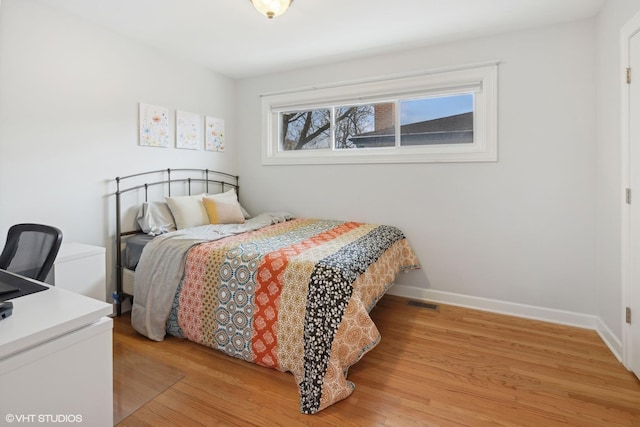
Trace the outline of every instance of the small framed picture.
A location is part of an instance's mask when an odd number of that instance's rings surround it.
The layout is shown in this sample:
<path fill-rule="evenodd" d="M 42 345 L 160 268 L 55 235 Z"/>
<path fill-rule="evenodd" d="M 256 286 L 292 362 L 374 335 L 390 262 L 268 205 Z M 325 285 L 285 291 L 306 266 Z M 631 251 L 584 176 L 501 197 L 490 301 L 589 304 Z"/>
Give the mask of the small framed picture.
<path fill-rule="evenodd" d="M 169 143 L 169 113 L 167 108 L 148 104 L 140 103 L 139 106 L 139 145 L 143 146 L 158 147 L 168 147 Z"/>
<path fill-rule="evenodd" d="M 199 150 L 201 147 L 201 117 L 199 114 L 180 111 L 176 111 L 176 147 L 182 149 Z"/>
<path fill-rule="evenodd" d="M 224 151 L 225 145 L 225 141 L 224 120 L 219 118 L 209 117 L 207 116 L 205 120 L 205 150 L 210 151 Z"/>

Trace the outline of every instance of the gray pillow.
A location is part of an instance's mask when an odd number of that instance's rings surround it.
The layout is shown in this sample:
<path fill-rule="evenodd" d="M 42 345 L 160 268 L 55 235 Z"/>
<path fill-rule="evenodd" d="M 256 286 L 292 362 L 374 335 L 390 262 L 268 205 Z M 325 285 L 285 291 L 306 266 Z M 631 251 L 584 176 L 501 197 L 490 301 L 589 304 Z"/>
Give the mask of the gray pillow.
<path fill-rule="evenodd" d="M 143 232 L 153 236 L 177 230 L 176 227 L 173 216 L 166 202 L 144 202 L 139 209 L 136 219 L 138 224 Z"/>

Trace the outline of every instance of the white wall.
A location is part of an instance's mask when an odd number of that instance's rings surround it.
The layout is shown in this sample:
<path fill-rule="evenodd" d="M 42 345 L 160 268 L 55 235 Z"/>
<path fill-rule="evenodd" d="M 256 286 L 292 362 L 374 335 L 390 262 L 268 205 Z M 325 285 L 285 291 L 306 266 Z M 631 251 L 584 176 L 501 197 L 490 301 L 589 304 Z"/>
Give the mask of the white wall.
<path fill-rule="evenodd" d="M 585 21 L 317 67 L 295 70 L 237 82 L 237 116 L 242 115 L 243 125 L 237 129 L 237 140 L 242 154 L 238 169 L 244 184 L 245 203 L 250 210 L 286 209 L 303 216 L 358 220 L 396 225 L 404 230 L 423 265 L 423 270 L 399 277 L 405 293 L 429 297 L 455 295 L 520 304 L 594 316 L 598 303 L 595 275 L 595 190 L 596 147 L 594 20 Z M 499 159 L 498 163 L 304 166 L 261 166 L 260 161 L 260 94 L 307 86 L 481 62 L 499 59 Z"/>
<path fill-rule="evenodd" d="M 621 284 L 621 218 L 622 212 L 621 139 L 621 99 L 620 95 L 623 73 L 621 69 L 620 46 L 620 29 L 640 8 L 640 0 L 617 0 L 608 2 L 598 17 L 596 29 L 597 55 L 596 69 L 597 73 L 597 116 L 598 120 L 597 145 L 597 156 L 598 160 L 596 193 L 597 197 L 597 268 L 596 272 L 598 303 L 598 315 L 617 338 L 621 340 L 623 319 Z"/>
<path fill-rule="evenodd" d="M 12 223 L 24 221 L 48 222 L 63 228 L 66 241 L 78 241 L 110 248 L 113 230 L 112 178 L 145 169 L 173 167 L 205 167 L 241 173 L 244 203 L 250 210 L 287 209 L 299 215 L 369 221 L 398 225 L 406 232 L 425 268 L 399 278 L 405 292 L 428 297 L 454 295 L 598 316 L 619 340 L 621 332 L 620 254 L 619 29 L 640 7 L 640 0 L 610 0 L 598 19 L 281 73 L 235 82 L 45 6 L 33 0 L 1 0 L 0 15 L 0 239 Z M 331 166 L 260 166 L 259 94 L 305 86 L 451 66 L 500 59 L 499 158 L 498 163 Z M 167 105 L 172 115 L 179 109 L 226 118 L 227 153 L 137 147 L 137 102 Z"/>
<path fill-rule="evenodd" d="M 173 167 L 200 167 L 235 172 L 236 154 L 230 142 L 225 153 L 144 147 L 138 146 L 138 103 L 142 102 L 169 107 L 173 135 L 176 109 L 225 118 L 228 141 L 233 140 L 235 83 L 206 69 L 167 55 L 31 0 L 3 0 L 0 11 L 0 236 L 3 243 L 9 225 L 19 222 L 43 222 L 61 227 L 65 240 L 105 246 L 110 258 L 112 250 L 113 224 L 113 181 L 115 177 L 146 170 Z"/>

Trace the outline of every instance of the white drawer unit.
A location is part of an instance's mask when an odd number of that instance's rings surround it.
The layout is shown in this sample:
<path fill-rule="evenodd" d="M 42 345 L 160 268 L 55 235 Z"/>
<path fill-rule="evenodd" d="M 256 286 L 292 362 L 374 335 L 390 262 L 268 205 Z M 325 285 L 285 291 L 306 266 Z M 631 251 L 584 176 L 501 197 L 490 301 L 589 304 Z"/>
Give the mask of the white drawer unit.
<path fill-rule="evenodd" d="M 113 320 L 108 317 L 112 311 L 112 305 L 55 287 L 49 289 L 13 299 L 13 314 L 0 322 L 0 425 L 48 425 L 113 427 L 113 357 L 112 336 Z"/>
<path fill-rule="evenodd" d="M 63 243 L 55 260 L 53 270 L 47 281 L 55 286 L 102 301 L 106 301 L 106 267 L 105 248 L 79 243 Z"/>

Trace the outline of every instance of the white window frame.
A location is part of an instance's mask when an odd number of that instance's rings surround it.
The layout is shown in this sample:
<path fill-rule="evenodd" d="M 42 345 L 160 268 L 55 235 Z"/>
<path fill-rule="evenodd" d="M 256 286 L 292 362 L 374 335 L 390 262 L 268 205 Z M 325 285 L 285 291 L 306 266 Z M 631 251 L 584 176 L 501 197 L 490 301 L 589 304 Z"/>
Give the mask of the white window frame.
<path fill-rule="evenodd" d="M 263 137 L 262 144 L 262 165 L 319 164 L 400 163 L 462 162 L 484 162 L 497 161 L 497 97 L 498 61 L 453 69 L 428 72 L 412 75 L 361 82 L 303 89 L 280 93 L 261 95 Z M 470 144 L 444 144 L 417 146 L 401 146 L 378 148 L 350 149 L 279 150 L 280 112 L 304 109 L 331 108 L 336 106 L 383 102 L 400 98 L 415 97 L 442 96 L 461 93 L 474 93 L 474 141 Z M 397 121 L 398 132 L 400 127 Z"/>

